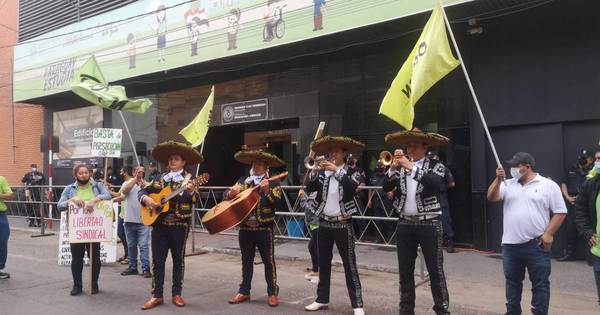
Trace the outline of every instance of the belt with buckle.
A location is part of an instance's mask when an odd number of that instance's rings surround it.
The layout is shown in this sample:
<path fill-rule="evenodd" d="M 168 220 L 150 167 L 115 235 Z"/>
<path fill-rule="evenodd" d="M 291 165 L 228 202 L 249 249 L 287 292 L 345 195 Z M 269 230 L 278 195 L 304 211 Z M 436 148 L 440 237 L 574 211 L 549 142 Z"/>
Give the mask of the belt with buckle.
<path fill-rule="evenodd" d="M 350 218 L 349 216 L 327 216 L 322 214 L 320 217 L 322 219 L 328 222 L 349 223 L 348 222 Z"/>
<path fill-rule="evenodd" d="M 434 214 L 414 215 L 404 215 L 400 214 L 399 217 L 404 220 L 412 222 L 416 222 L 427 221 L 437 219 L 440 217 L 440 214 Z"/>

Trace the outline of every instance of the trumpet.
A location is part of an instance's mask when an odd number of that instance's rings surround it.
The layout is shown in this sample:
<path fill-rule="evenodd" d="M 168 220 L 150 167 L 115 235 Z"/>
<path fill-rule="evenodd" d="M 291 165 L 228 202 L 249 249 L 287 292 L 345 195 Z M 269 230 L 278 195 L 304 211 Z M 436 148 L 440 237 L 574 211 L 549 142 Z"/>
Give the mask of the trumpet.
<path fill-rule="evenodd" d="M 322 156 L 320 156 L 316 158 L 309 155 L 304 160 L 304 165 L 306 169 L 311 170 L 319 170 L 320 168 L 320 164 L 325 161 L 330 161 L 330 158 Z"/>
<path fill-rule="evenodd" d="M 379 154 L 379 158 L 381 162 L 384 166 L 388 166 L 392 164 L 393 160 L 393 156 L 392 153 L 386 150 L 384 150 Z"/>

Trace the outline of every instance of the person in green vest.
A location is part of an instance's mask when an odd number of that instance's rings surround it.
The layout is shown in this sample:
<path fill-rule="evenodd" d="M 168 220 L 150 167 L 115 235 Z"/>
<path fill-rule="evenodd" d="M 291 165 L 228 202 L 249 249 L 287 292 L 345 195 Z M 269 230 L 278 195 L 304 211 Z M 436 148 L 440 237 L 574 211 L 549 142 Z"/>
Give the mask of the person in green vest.
<path fill-rule="evenodd" d="M 76 180 L 75 182 L 65 187 L 57 206 L 60 211 L 67 211 L 69 202 L 85 208 L 86 211 L 93 211 L 96 204 L 102 200 L 111 200 L 111 194 L 101 182 L 97 182 L 91 179 L 91 174 L 85 164 L 77 164 L 73 170 L 73 174 Z M 84 253 L 88 250 L 88 258 L 90 255 L 89 248 L 92 247 L 92 287 L 91 294 L 96 294 L 99 292 L 98 281 L 101 263 L 100 260 L 100 242 L 86 243 L 70 244 L 71 252 L 72 256 L 71 269 L 74 285 L 70 293 L 71 297 L 82 293 L 82 276 Z"/>
<path fill-rule="evenodd" d="M 592 262 L 597 289 L 598 301 L 600 306 L 600 245 L 598 241 L 598 234 L 600 234 L 600 176 L 597 175 L 600 171 L 600 149 L 595 154 L 594 168 L 591 170 L 587 180 L 584 184 L 575 201 L 575 223 L 579 234 L 588 244 L 592 257 Z"/>
<path fill-rule="evenodd" d="M 10 231 L 9 225 L 6 213 L 7 207 L 4 201 L 12 199 L 14 195 L 8 183 L 4 177 L 0 175 L 0 279 L 6 279 L 10 278 L 10 274 L 5 271 L 5 266 L 7 258 L 7 250 L 8 242 Z"/>

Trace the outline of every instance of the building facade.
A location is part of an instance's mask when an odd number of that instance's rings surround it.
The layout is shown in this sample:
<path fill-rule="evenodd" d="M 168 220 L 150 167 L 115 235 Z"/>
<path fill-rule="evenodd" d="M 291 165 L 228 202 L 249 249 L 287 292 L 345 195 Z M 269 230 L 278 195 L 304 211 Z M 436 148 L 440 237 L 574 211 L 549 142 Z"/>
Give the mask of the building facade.
<path fill-rule="evenodd" d="M 69 92 L 67 85 L 76 69 L 93 52 L 109 81 L 126 86 L 129 96 L 149 96 L 155 101 L 151 111 L 142 118 L 133 115 L 126 118 L 142 155 L 156 143 L 167 140 L 183 140 L 177 132 L 192 120 L 215 85 L 215 102 L 210 129 L 203 149 L 207 160 L 202 167 L 212 172 L 215 185 L 228 185 L 245 171 L 231 156 L 242 147 L 267 146 L 286 160 L 291 183 L 298 183 L 301 166 L 319 121 L 326 121 L 327 133 L 351 136 L 366 143 L 368 148 L 358 157 L 364 170 L 371 171 L 380 151 L 392 149 L 383 142 L 384 135 L 401 128 L 378 113 L 379 106 L 390 84 L 413 47 L 435 1 L 390 2 L 328 1 L 322 8 L 312 1 L 272 1 L 232 0 L 228 1 L 193 1 L 182 4 L 166 1 L 139 1 L 90 18 L 92 25 L 99 16 L 110 22 L 95 30 L 93 36 L 106 39 L 106 46 L 86 46 L 84 33 L 75 37 L 80 43 L 64 42 L 67 47 L 81 47 L 82 53 L 57 52 L 15 70 L 16 82 L 29 92 L 19 94 L 17 98 L 45 105 L 46 133 L 57 131 L 54 118 L 57 112 L 90 106 Z M 600 43 L 596 35 L 599 28 L 594 12 L 600 5 L 590 0 L 556 0 L 541 5 L 536 1 L 478 0 L 474 1 L 450 1 L 447 12 L 501 159 L 506 160 L 516 151 L 528 151 L 537 157 L 539 173 L 560 182 L 569 166 L 574 163 L 579 148 L 597 149 L 600 111 L 596 110 L 594 87 L 599 79 L 595 52 Z M 457 241 L 485 249 L 499 249 L 503 214 L 499 206 L 485 202 L 485 192 L 494 175 L 496 166 L 462 71 L 458 68 L 436 84 L 415 106 L 415 126 L 441 133 L 452 139 L 452 143 L 442 149 L 448 165 L 456 176 L 457 186 L 449 193 Z M 38 37 L 54 37 L 88 27 L 84 20 Z M 119 121 L 112 112 L 104 110 L 101 124 L 106 127 L 119 127 Z M 148 12 L 146 26 L 129 26 L 129 19 Z M 132 146 L 124 142 L 124 160 L 115 163 L 131 163 Z M 25 44 L 19 54 L 36 54 L 32 44 Z M 559 234 L 555 251 L 561 251 L 565 239 Z"/>

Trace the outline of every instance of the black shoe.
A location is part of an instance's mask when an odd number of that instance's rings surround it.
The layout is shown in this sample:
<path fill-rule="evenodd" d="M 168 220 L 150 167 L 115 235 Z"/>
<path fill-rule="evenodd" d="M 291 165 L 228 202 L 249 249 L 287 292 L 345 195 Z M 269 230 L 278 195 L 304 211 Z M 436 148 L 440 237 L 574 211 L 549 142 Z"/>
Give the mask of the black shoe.
<path fill-rule="evenodd" d="M 567 252 L 564 256 L 557 259 L 557 261 L 563 262 L 568 261 L 575 261 L 576 259 L 573 254 L 572 252 Z"/>
<path fill-rule="evenodd" d="M 98 294 L 99 292 L 99 288 L 96 284 L 95 286 L 92 286 L 91 293 L 93 295 Z"/>
<path fill-rule="evenodd" d="M 150 271 L 148 270 L 143 270 L 141 274 L 142 277 L 145 278 L 152 278 L 152 275 Z"/>
<path fill-rule="evenodd" d="M 447 253 L 454 253 L 456 252 L 454 247 L 454 243 L 451 241 L 449 241 L 447 245 Z"/>
<path fill-rule="evenodd" d="M 133 269 L 129 268 L 121 272 L 121 275 L 124 276 L 133 275 L 137 275 L 138 273 L 139 272 L 135 269 Z"/>
<path fill-rule="evenodd" d="M 82 287 L 80 286 L 73 286 L 72 290 L 70 291 L 70 295 L 73 296 L 80 295 L 82 292 Z"/>

